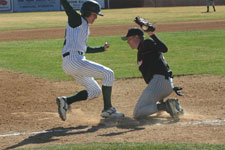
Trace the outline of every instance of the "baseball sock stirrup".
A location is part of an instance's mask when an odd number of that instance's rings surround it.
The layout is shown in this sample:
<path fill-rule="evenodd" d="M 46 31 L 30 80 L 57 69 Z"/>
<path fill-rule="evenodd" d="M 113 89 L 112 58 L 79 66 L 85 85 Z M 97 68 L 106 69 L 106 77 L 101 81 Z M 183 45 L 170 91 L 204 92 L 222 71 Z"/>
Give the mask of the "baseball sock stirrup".
<path fill-rule="evenodd" d="M 112 87 L 110 86 L 102 86 L 102 90 L 104 105 L 104 110 L 106 110 L 112 107 L 111 100 Z"/>
<path fill-rule="evenodd" d="M 80 101 L 87 100 L 88 96 L 88 94 L 86 90 L 82 90 L 84 91 L 81 91 L 69 97 L 67 97 L 67 102 L 69 105 L 75 102 Z"/>

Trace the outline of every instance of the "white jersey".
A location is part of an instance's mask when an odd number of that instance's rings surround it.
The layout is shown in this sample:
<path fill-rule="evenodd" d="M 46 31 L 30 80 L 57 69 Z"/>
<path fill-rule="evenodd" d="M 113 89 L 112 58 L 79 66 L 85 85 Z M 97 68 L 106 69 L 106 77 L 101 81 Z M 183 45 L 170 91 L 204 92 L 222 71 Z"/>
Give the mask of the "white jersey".
<path fill-rule="evenodd" d="M 63 55 L 66 52 L 72 52 L 79 51 L 85 53 L 87 48 L 87 42 L 89 33 L 90 33 L 88 24 L 86 20 L 82 17 L 81 16 L 82 24 L 79 26 L 74 28 L 70 27 L 69 23 L 67 23 L 65 38 L 65 44 L 62 51 Z"/>
<path fill-rule="evenodd" d="M 82 24 L 79 26 L 74 28 L 70 27 L 69 23 L 67 24 L 64 45 L 62 52 L 63 56 L 63 68 L 64 72 L 71 76 L 75 79 L 82 85 L 85 87 L 88 93 L 88 99 L 91 99 L 100 95 L 101 93 L 101 89 L 97 82 L 93 79 L 95 78 L 99 78 L 103 79 L 102 84 L 102 85 L 107 86 L 112 86 L 114 81 L 114 73 L 111 69 L 104 66 L 100 64 L 87 60 L 84 54 L 87 50 L 87 43 L 89 32 L 89 27 L 87 21 L 83 18 L 81 16 Z M 67 53 L 66 57 L 64 54 L 66 54 Z M 79 53 L 82 52 L 84 53 Z"/>
<path fill-rule="evenodd" d="M 70 76 L 74 78 L 80 84 L 85 87 L 86 90 L 81 91 L 69 97 L 66 97 L 66 101 L 62 102 L 70 104 L 79 101 L 88 99 L 92 99 L 99 96 L 103 93 L 104 107 L 104 113 L 109 114 L 106 110 L 110 108 L 111 115 L 119 115 L 115 109 L 111 104 L 111 93 L 112 87 L 114 80 L 114 72 L 109 68 L 95 62 L 86 59 L 85 53 L 92 53 L 103 52 L 105 49 L 105 45 L 100 47 L 88 47 L 87 44 L 89 33 L 89 23 L 93 23 L 97 17 L 92 13 L 97 13 L 98 15 L 102 15 L 100 11 L 100 6 L 97 2 L 93 1 L 89 1 L 85 2 L 82 6 L 83 12 L 81 12 L 81 15 L 74 10 L 70 5 L 67 0 L 60 0 L 68 17 L 68 22 L 66 28 L 64 45 L 62 49 L 62 67 L 65 73 Z M 58 104 L 58 109 L 61 119 L 65 121 L 66 112 L 64 107 L 63 109 L 61 103 L 56 103 Z M 103 89 L 102 90 L 95 78 L 102 79 L 102 85 Z M 58 97 L 56 101 L 60 100 Z M 87 21 L 91 18 L 90 22 Z"/>

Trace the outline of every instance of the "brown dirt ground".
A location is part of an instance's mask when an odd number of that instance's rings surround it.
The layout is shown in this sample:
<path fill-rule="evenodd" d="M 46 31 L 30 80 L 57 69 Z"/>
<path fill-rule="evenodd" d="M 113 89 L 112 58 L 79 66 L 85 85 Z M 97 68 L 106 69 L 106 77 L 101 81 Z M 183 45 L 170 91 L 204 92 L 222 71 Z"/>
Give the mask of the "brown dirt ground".
<path fill-rule="evenodd" d="M 31 76 L 2 69 L 0 69 L 0 128 L 0 149 L 10 148 L 33 147 L 47 145 L 98 142 L 149 142 L 182 143 L 186 142 L 191 143 L 203 143 L 220 144 L 225 143 L 225 99 L 225 77 L 219 76 L 201 75 L 179 76 L 174 79 L 175 84 L 183 87 L 184 96 L 178 98 L 185 111 L 185 115 L 181 117 L 179 122 L 172 121 L 168 114 L 164 113 L 158 116 L 154 115 L 148 118 L 136 121 L 132 117 L 132 112 L 136 102 L 146 85 L 142 78 L 126 79 L 120 79 L 115 81 L 113 89 L 112 100 L 113 104 L 120 111 L 126 114 L 126 117 L 122 119 L 101 119 L 100 114 L 103 103 L 101 97 L 92 100 L 80 102 L 72 104 L 72 112 L 68 114 L 68 119 L 64 122 L 59 119 L 55 102 L 56 96 L 70 95 L 78 91 L 84 89 L 74 81 L 58 82 L 49 81 Z M 40 29 L 38 30 L 8 31 L 1 31 L 0 36 L 0 41 L 46 38 L 59 38 L 63 37 L 64 29 Z M 200 30 L 221 29 L 225 29 L 225 21 L 219 20 L 215 21 L 174 23 L 166 23 L 157 25 L 158 32 Z M 112 35 L 125 34 L 130 25 L 121 26 L 110 26 L 110 31 L 108 32 L 109 27 L 92 26 L 92 35 Z M 169 97 L 177 97 L 174 93 Z M 17 137 L 14 133 L 20 133 Z M 98 81 L 100 85 L 102 81 Z M 21 36 L 15 36 L 16 34 Z"/>
<path fill-rule="evenodd" d="M 35 39 L 52 38 L 60 38 L 64 37 L 65 32 L 65 28 L 50 28 L 48 29 L 36 29 L 24 30 L 4 31 L 0 31 L 0 41 L 23 40 Z M 225 20 L 212 20 L 208 21 L 200 21 L 186 22 L 166 23 L 155 23 L 156 28 L 156 32 L 171 32 L 182 31 L 203 30 L 210 30 L 221 29 L 225 29 Z M 94 36 L 115 35 L 125 35 L 130 27 L 134 27 L 135 25 L 133 24 L 129 24 L 131 25 L 119 25 L 99 26 L 91 26 L 90 29 L 91 33 L 90 36 Z"/>

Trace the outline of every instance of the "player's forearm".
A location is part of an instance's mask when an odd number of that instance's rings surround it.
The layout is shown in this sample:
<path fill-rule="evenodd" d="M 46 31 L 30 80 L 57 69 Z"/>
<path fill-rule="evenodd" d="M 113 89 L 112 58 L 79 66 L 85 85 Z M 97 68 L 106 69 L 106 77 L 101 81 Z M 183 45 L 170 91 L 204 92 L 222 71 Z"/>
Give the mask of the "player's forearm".
<path fill-rule="evenodd" d="M 150 36 L 156 43 L 156 49 L 159 51 L 164 53 L 168 51 L 168 49 L 164 42 L 159 39 L 155 34 L 153 34 Z"/>
<path fill-rule="evenodd" d="M 70 5 L 67 0 L 61 0 L 61 4 L 62 4 L 67 15 L 68 16 L 70 16 L 74 10 L 73 9 Z"/>
<path fill-rule="evenodd" d="M 87 49 L 86 53 L 92 53 L 103 52 L 104 50 L 104 46 L 98 47 L 92 47 L 88 46 Z"/>
<path fill-rule="evenodd" d="M 68 17 L 68 21 L 70 26 L 73 28 L 80 26 L 82 22 L 81 23 L 81 18 L 80 14 L 77 13 L 70 5 L 67 0 L 61 0 L 61 2 Z"/>

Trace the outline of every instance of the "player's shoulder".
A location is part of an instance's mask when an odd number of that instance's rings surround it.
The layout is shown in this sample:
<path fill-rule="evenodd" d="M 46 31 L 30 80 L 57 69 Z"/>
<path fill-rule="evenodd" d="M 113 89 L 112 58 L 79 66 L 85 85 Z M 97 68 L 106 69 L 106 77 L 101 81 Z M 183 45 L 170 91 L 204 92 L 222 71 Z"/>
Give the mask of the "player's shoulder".
<path fill-rule="evenodd" d="M 73 28 L 80 26 L 82 23 L 83 22 L 84 22 L 81 16 L 79 15 L 81 14 L 75 13 L 74 14 L 74 15 L 69 17 L 69 25 Z"/>
<path fill-rule="evenodd" d="M 154 45 L 154 41 L 152 39 L 148 38 L 149 39 L 145 39 L 143 43 L 144 47 L 147 47 L 152 45 L 153 43 Z"/>

